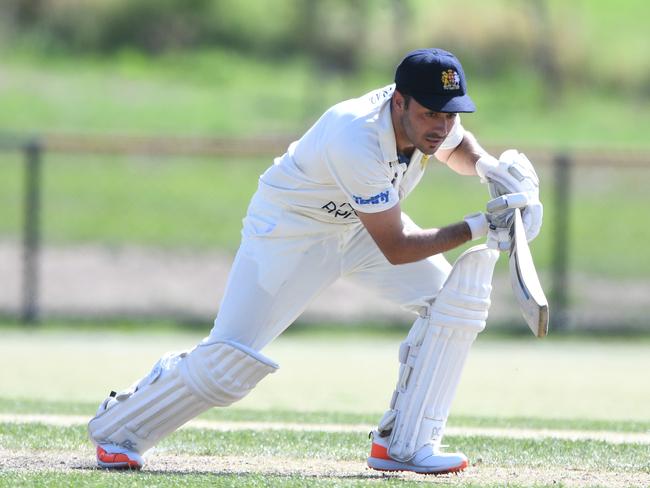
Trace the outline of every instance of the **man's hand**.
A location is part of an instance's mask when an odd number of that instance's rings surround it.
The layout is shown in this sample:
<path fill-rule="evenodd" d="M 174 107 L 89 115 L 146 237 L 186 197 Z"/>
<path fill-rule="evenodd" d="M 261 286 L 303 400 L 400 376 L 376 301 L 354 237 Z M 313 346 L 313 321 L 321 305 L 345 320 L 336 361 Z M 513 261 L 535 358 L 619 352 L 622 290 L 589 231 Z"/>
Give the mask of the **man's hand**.
<path fill-rule="evenodd" d="M 487 245 L 492 248 L 501 251 L 506 251 L 510 250 L 511 238 L 511 229 L 514 219 L 514 208 L 525 208 L 528 204 L 527 194 L 523 193 L 516 193 L 503 195 L 488 202 L 486 206 L 487 212 L 484 213 L 480 212 L 466 216 L 465 221 L 469 226 L 471 230 L 473 240 L 487 235 Z"/>
<path fill-rule="evenodd" d="M 514 210 L 509 210 L 498 215 L 480 212 L 468 215 L 464 219 L 470 228 L 472 235 L 472 240 L 487 236 L 487 243 L 488 247 L 501 251 L 507 251 L 510 246 L 510 236 L 509 231 L 513 216 Z"/>
<path fill-rule="evenodd" d="M 539 179 L 531 163 L 525 155 L 512 149 L 504 152 L 498 160 L 488 155 L 482 156 L 476 163 L 476 170 L 482 181 L 488 183 L 490 194 L 493 198 L 512 193 L 524 193 L 528 201 L 527 205 L 523 211 L 522 217 L 527 239 L 530 241 L 538 235 L 541 227 L 543 214 L 543 207 L 539 199 Z"/>

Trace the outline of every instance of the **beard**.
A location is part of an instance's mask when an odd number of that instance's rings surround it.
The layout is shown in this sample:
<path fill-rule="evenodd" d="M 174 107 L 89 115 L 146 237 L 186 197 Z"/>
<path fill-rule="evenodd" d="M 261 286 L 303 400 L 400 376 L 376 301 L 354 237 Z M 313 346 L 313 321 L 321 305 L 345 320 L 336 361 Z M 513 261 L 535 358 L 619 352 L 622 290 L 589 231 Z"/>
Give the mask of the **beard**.
<path fill-rule="evenodd" d="M 407 113 L 404 113 L 401 119 L 401 123 L 405 134 L 414 147 L 424 154 L 429 155 L 433 155 L 438 150 L 445 138 L 445 136 L 435 133 L 418 133 L 415 129 L 409 118 Z"/>

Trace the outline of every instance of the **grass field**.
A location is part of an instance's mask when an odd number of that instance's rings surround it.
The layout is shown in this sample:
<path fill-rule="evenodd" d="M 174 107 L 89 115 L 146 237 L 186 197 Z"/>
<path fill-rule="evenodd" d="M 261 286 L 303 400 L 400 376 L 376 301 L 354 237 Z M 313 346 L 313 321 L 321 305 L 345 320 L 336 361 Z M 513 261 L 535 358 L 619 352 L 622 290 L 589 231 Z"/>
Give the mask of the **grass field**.
<path fill-rule="evenodd" d="M 349 76 L 314 71 L 309 60 L 297 57 L 279 61 L 245 56 L 225 50 L 211 50 L 169 54 L 152 58 L 130 52 L 109 56 L 51 56 L 23 55 L 4 50 L 0 97 L 0 131 L 27 133 L 48 132 L 193 135 L 300 134 L 314 122 L 326 108 L 342 100 L 355 97 L 391 82 L 394 68 L 389 62 L 383 70 L 365 71 Z M 541 80 L 526 67 L 518 71 L 499 73 L 497 77 L 472 77 L 471 92 L 480 110 L 463 118 L 466 127 L 476 132 L 484 143 L 552 148 L 648 148 L 648 140 L 638 128 L 648 125 L 648 98 L 595 86 L 567 87 L 560 103 L 550 105 L 544 97 Z"/>
<path fill-rule="evenodd" d="M 142 473 L 109 474 L 95 469 L 84 425 L 108 390 L 125 387 L 149 369 L 163 351 L 191 347 L 201 336 L 195 333 L 75 331 L 71 329 L 32 331 L 4 328 L 0 345 L 0 369 L 3 373 L 0 410 L 0 484 L 6 486 L 374 486 L 379 482 L 394 486 L 418 486 L 424 482 L 471 486 L 647 486 L 650 481 L 650 438 L 649 391 L 642 378 L 650 366 L 650 342 L 615 339 L 604 341 L 573 339 L 537 341 L 533 338 L 505 340 L 488 334 L 477 341 L 468 362 L 451 417 L 445 443 L 468 454 L 472 464 L 464 475 L 433 478 L 410 475 L 381 475 L 363 467 L 368 448 L 367 433 L 385 407 L 396 378 L 396 352 L 401 336 L 393 332 L 308 331 L 288 332 L 264 351 L 282 365 L 279 371 L 262 382 L 254 392 L 237 405 L 227 409 L 213 409 L 162 442 L 149 456 L 149 463 Z"/>

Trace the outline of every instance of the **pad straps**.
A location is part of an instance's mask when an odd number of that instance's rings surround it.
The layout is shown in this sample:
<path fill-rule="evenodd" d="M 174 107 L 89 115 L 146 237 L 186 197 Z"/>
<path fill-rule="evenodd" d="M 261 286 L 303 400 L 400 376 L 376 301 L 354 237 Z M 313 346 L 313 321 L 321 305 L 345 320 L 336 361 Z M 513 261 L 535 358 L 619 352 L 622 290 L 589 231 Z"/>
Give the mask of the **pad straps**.
<path fill-rule="evenodd" d="M 389 409 L 381 419 L 378 429 L 381 437 L 390 436 L 389 455 L 399 461 L 408 461 L 421 446 L 433 442 L 435 449 L 439 446 L 449 412 L 469 350 L 478 333 L 484 329 L 490 302 L 492 272 L 499 253 L 482 245 L 467 250 L 456 262 L 446 282 L 429 311 L 429 315 L 416 320 L 399 352 L 400 365 L 399 378 Z"/>

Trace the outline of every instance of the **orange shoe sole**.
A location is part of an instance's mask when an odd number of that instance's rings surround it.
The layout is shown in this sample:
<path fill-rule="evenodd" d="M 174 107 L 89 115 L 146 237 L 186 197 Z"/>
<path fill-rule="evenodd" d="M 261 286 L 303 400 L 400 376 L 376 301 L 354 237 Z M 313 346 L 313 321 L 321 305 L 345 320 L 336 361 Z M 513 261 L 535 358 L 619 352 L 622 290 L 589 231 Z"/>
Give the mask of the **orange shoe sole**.
<path fill-rule="evenodd" d="M 143 466 L 136 460 L 130 459 L 127 454 L 121 453 L 109 453 L 98 445 L 97 450 L 97 461 L 99 466 L 106 469 L 127 470 L 140 470 Z"/>

